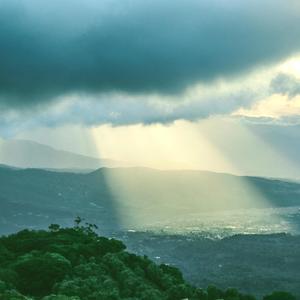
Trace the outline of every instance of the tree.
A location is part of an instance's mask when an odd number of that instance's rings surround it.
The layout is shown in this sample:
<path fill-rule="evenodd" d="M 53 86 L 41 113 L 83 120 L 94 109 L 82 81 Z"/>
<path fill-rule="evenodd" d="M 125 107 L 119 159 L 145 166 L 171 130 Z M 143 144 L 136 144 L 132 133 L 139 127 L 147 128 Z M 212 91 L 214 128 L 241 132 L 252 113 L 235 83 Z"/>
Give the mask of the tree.
<path fill-rule="evenodd" d="M 280 291 L 276 291 L 274 292 L 270 295 L 265 296 L 263 299 L 264 300 L 296 300 L 296 298 L 294 296 L 287 292 Z"/>
<path fill-rule="evenodd" d="M 237 290 L 233 288 L 230 288 L 226 290 L 224 294 L 224 298 L 227 300 L 238 300 L 240 299 L 238 290 Z"/>
<path fill-rule="evenodd" d="M 55 232 L 59 231 L 60 227 L 60 225 L 56 224 L 52 224 L 48 227 L 51 232 Z"/>
<path fill-rule="evenodd" d="M 77 216 L 74 221 L 76 229 L 77 228 L 78 228 L 80 224 L 85 220 L 81 218 L 82 217 Z"/>
<path fill-rule="evenodd" d="M 71 296 L 71 297 L 63 295 L 50 295 L 49 296 L 45 296 L 45 297 L 41 299 L 43 300 L 82 300 L 79 297 L 75 296 Z"/>
<path fill-rule="evenodd" d="M 71 269 L 71 263 L 66 258 L 59 254 L 55 253 L 47 253 L 43 254 L 37 253 L 30 253 L 19 258 L 15 264 L 14 269 L 18 275 L 18 279 L 17 286 L 18 290 L 27 295 L 38 296 L 45 296 L 50 293 L 54 284 L 59 281 L 63 279 L 65 275 L 69 273 Z"/>
<path fill-rule="evenodd" d="M 212 300 L 221 299 L 223 298 L 223 294 L 221 290 L 212 285 L 210 286 L 208 286 L 207 290 L 208 296 L 208 300 Z"/>
<path fill-rule="evenodd" d="M 251 296 L 243 295 L 234 289 L 229 289 L 225 292 L 213 286 L 209 286 L 206 291 L 190 285 L 185 281 L 181 273 L 177 268 L 163 264 L 159 266 L 148 258 L 125 252 L 125 245 L 120 241 L 98 236 L 93 225 L 88 223 L 81 225 L 82 219 L 78 217 L 75 221 L 76 226 L 72 228 L 61 228 L 56 224 L 49 225 L 49 231 L 41 230 L 25 230 L 8 236 L 0 237 L 0 300 L 32 300 L 31 295 L 34 299 L 47 300 L 170 300 L 180 300 L 184 299 L 199 300 L 256 300 Z M 288 293 L 280 292 L 275 292 L 262 300 L 296 300 L 293 296 Z"/>

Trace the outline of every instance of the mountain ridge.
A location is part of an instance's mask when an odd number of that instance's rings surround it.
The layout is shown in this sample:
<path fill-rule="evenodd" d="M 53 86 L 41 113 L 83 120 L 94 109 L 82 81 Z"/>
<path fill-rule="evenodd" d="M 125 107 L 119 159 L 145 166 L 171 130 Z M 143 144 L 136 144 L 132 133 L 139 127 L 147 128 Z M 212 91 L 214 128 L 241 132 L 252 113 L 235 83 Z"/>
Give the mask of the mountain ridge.
<path fill-rule="evenodd" d="M 96 169 L 103 166 L 127 166 L 127 163 L 105 158 L 101 159 L 85 155 L 63 150 L 59 150 L 47 145 L 27 140 L 2 140 L 0 142 L 0 164 L 3 164 L 15 167 L 26 168 L 56 169 L 68 169 L 72 170 L 81 169 Z"/>
<path fill-rule="evenodd" d="M 100 227 L 104 230 L 117 230 L 121 227 L 147 226 L 159 222 L 176 221 L 180 218 L 190 218 L 191 214 L 240 209 L 278 207 L 300 206 L 300 184 L 284 181 L 252 177 L 243 177 L 227 174 L 227 175 L 204 171 L 164 171 L 147 168 L 102 168 L 89 173 L 79 173 L 57 172 L 40 169 L 13 169 L 0 167 L 0 197 L 1 223 L 3 231 L 14 231 L 20 227 L 31 226 L 43 227 L 50 220 L 68 226 L 77 214 L 96 223 L 100 223 Z"/>

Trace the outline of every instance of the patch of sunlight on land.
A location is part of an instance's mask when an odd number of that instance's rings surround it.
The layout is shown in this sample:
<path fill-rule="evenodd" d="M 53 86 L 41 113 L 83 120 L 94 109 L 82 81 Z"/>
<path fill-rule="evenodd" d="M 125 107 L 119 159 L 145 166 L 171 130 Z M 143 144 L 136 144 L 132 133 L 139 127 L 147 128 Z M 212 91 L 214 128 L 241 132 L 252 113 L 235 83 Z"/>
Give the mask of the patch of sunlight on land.
<path fill-rule="evenodd" d="M 202 133 L 197 125 L 187 122 L 181 121 L 169 126 L 159 125 L 144 126 L 140 125 L 112 128 L 104 127 L 94 128 L 93 133 L 95 143 L 102 155 L 112 157 L 116 156 L 127 161 L 163 169 L 168 168 L 168 162 L 181 161 L 183 171 L 167 171 L 141 168 L 123 169 L 111 169 L 105 170 L 105 176 L 112 195 L 114 196 L 116 209 L 124 227 L 146 227 L 167 220 L 175 222 L 179 218 L 185 217 L 189 219 L 189 215 L 209 211 L 216 211 L 251 208 L 251 207 L 264 208 L 268 207 L 268 201 L 263 194 L 244 177 L 223 176 L 217 177 L 213 174 L 194 171 L 188 169 L 198 169 L 220 172 L 226 170 L 226 172 L 238 174 L 242 172 L 217 146 Z M 105 131 L 111 133 L 105 137 Z M 173 169 L 179 168 L 175 165 Z"/>

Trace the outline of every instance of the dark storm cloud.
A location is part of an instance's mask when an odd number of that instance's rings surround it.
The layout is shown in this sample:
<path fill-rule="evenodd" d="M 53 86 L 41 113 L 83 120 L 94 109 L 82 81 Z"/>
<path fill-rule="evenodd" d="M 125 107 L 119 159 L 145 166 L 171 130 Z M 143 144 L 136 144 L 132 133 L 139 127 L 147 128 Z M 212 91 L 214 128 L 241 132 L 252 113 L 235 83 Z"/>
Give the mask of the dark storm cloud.
<path fill-rule="evenodd" d="M 198 81 L 208 81 L 220 76 L 228 76 L 239 73 L 259 64 L 269 63 L 287 56 L 300 49 L 300 9 L 297 1 L 291 0 L 240 1 L 210 0 L 175 0 L 171 1 L 105 0 L 101 1 L 89 0 L 55 0 L 51 1 L 31 0 L 0 0 L 0 104 L 15 106 L 39 103 L 67 93 L 79 92 L 96 93 L 113 90 L 143 93 L 176 93 Z"/>

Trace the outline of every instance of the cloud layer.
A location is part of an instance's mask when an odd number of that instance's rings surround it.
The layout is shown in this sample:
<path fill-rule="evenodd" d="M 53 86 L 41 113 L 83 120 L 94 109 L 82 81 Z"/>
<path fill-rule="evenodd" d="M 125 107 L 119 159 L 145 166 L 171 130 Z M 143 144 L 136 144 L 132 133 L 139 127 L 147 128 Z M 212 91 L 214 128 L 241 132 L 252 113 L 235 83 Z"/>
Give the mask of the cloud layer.
<path fill-rule="evenodd" d="M 283 0 L 249 1 L 235 0 L 231 1 L 203 0 L 169 1 L 107 0 L 103 1 L 89 0 L 55 0 L 51 1 L 29 0 L 0 0 L 0 36 L 1 44 L 0 67 L 0 105 L 8 107 L 31 106 L 48 101 L 66 94 L 82 92 L 92 94 L 113 91 L 122 91 L 133 94 L 157 93 L 166 95 L 179 93 L 197 82 L 207 82 L 217 78 L 235 75 L 262 64 L 266 64 L 287 57 L 300 49 L 300 8 L 297 0 Z"/>
<path fill-rule="evenodd" d="M 287 74 L 283 73 L 279 73 L 272 81 L 271 84 L 271 88 L 273 92 L 278 94 L 287 95 L 288 95 L 290 99 L 300 94 L 300 78 Z"/>

